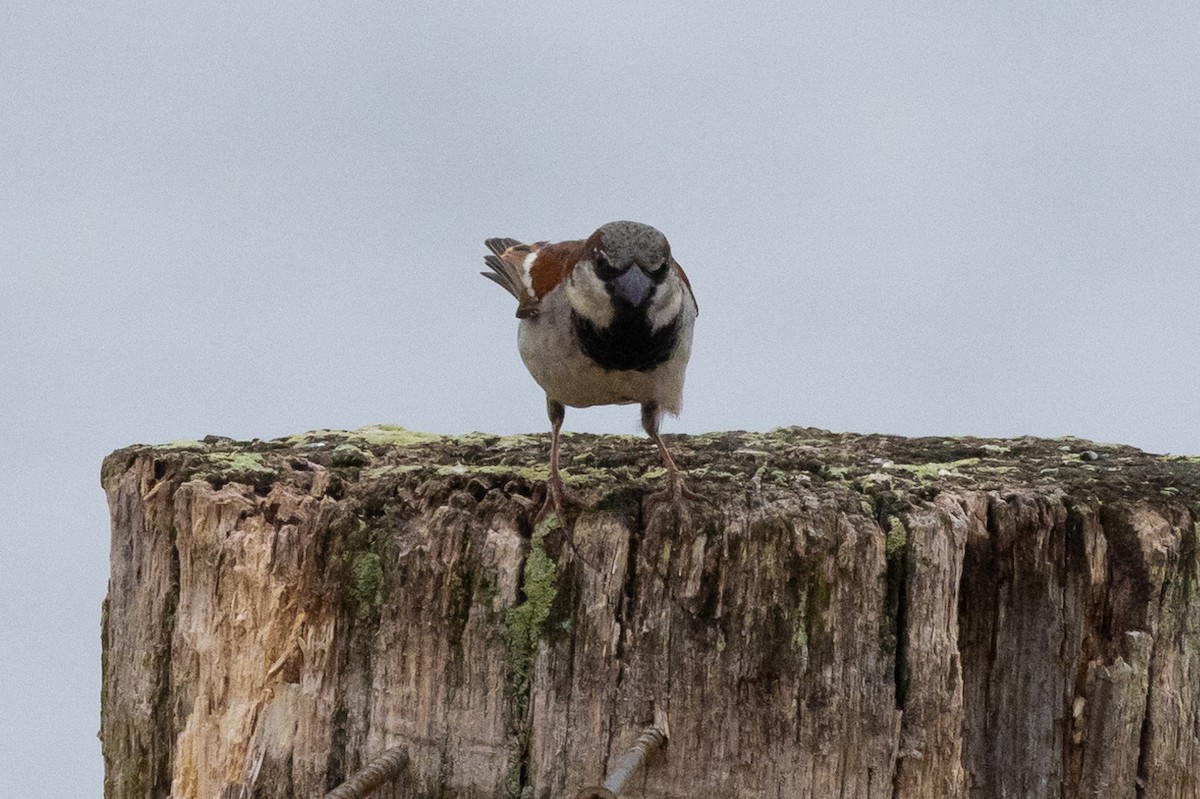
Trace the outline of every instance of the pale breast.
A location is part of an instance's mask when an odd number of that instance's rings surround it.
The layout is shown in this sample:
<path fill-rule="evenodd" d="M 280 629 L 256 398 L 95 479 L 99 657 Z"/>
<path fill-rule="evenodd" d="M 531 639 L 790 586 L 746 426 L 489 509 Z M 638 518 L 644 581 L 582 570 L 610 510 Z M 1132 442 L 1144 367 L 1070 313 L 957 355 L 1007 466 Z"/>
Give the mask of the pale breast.
<path fill-rule="evenodd" d="M 570 318 L 570 307 L 564 292 L 554 291 L 542 300 L 537 317 L 522 320 L 519 326 L 518 340 L 521 356 L 531 374 L 551 399 L 572 407 L 655 402 L 666 412 L 678 414 L 681 404 L 684 375 L 691 348 L 694 314 L 688 304 L 681 312 L 678 330 L 678 344 L 671 357 L 654 368 L 647 371 L 603 369 L 584 353 Z"/>

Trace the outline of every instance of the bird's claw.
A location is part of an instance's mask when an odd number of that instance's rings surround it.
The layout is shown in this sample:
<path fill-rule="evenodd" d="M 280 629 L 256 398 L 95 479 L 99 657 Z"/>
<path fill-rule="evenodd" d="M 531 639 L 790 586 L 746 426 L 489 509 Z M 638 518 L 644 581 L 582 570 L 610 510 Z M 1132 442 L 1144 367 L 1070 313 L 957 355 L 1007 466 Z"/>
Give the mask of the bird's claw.
<path fill-rule="evenodd" d="M 666 505 L 673 511 L 676 516 L 682 516 L 687 502 L 700 503 L 708 505 L 712 502 L 706 497 L 692 491 L 685 486 L 681 476 L 673 475 L 668 478 L 667 488 L 649 495 L 645 499 L 647 511 L 651 514 L 660 507 Z"/>
<path fill-rule="evenodd" d="M 560 526 L 565 524 L 568 509 L 578 512 L 579 511 L 588 509 L 588 505 L 581 499 L 566 490 L 561 477 L 553 476 L 545 482 L 547 491 L 545 500 L 535 519 L 535 526 L 541 523 L 552 513 L 556 514 Z"/>

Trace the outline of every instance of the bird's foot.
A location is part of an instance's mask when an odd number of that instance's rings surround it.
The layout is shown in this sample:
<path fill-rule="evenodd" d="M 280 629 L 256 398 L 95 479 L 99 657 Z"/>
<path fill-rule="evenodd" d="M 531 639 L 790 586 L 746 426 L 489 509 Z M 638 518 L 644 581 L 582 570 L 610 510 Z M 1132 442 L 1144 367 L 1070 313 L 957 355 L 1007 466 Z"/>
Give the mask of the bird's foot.
<path fill-rule="evenodd" d="M 547 525 L 546 529 L 541 529 L 540 533 L 546 553 L 556 561 L 565 553 L 572 559 L 577 559 L 595 571 L 599 570 L 598 566 L 580 553 L 574 541 L 574 523 L 580 512 L 591 509 L 590 505 L 573 493 L 567 491 L 560 478 L 556 479 L 554 475 L 546 483 L 546 496 L 542 506 L 534 520 L 535 536 L 543 525 Z"/>
<path fill-rule="evenodd" d="M 588 504 L 572 493 L 567 491 L 560 476 L 554 474 L 546 481 L 546 497 L 542 507 L 535 518 L 535 526 L 542 523 L 551 513 L 556 513 L 558 526 L 565 526 L 568 513 L 577 513 L 588 508 Z"/>
<path fill-rule="evenodd" d="M 653 514 L 658 508 L 666 506 L 677 517 L 682 517 L 689 502 L 695 502 L 710 504 L 708 498 L 689 490 L 683 483 L 682 474 L 674 473 L 668 476 L 667 486 L 664 490 L 648 495 L 645 499 L 645 507 L 648 516 Z"/>

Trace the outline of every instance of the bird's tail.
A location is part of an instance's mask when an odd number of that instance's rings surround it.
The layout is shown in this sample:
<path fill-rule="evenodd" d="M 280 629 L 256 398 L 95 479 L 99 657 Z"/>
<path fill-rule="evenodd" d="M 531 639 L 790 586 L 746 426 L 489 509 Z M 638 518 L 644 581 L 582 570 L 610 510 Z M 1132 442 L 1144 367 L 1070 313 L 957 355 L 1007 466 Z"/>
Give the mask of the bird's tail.
<path fill-rule="evenodd" d="M 485 241 L 485 245 L 493 254 L 484 257 L 485 264 L 493 271 L 480 273 L 499 285 L 520 301 L 524 299 L 525 291 L 520 263 L 526 253 L 521 253 L 514 257 L 513 249 L 527 246 L 512 238 L 490 238 Z"/>

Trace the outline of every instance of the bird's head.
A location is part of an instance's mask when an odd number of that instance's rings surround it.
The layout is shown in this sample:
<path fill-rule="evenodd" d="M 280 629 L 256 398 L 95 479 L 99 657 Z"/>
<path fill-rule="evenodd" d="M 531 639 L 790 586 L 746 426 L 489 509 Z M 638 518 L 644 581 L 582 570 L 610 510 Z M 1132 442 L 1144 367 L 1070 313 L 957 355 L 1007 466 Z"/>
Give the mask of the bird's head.
<path fill-rule="evenodd" d="M 573 270 L 566 286 L 573 310 L 598 327 L 608 327 L 618 314 L 640 313 L 646 316 L 654 329 L 669 323 L 678 315 L 682 296 L 681 282 L 673 273 L 669 241 L 661 232 L 649 225 L 628 221 L 617 221 L 603 225 L 586 240 L 584 257 Z"/>

